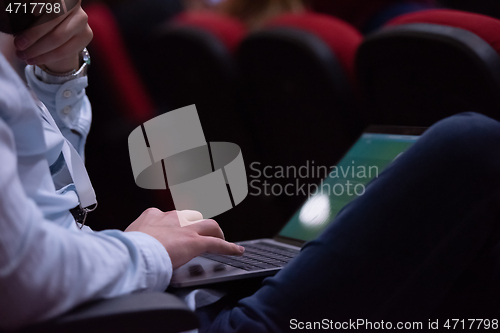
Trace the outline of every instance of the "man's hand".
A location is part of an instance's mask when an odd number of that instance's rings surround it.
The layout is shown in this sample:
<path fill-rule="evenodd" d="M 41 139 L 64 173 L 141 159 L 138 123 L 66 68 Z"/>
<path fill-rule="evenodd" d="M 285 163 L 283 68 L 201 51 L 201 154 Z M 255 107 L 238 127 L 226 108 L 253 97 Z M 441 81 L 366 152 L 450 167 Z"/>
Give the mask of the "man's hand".
<path fill-rule="evenodd" d="M 93 34 L 88 24 L 88 17 L 81 7 L 80 2 L 65 14 L 42 24 L 35 23 L 33 27 L 24 31 L 15 38 L 16 53 L 18 57 L 30 64 L 39 66 L 44 65 L 52 72 L 61 73 L 67 72 L 79 68 L 78 54 L 92 41 Z M 44 17 L 38 17 L 39 21 Z"/>
<path fill-rule="evenodd" d="M 235 244 L 225 241 L 223 233 L 218 224 L 213 220 L 208 219 L 204 220 L 200 212 L 192 211 L 175 211 L 163 212 L 155 208 L 150 208 L 143 212 L 140 217 L 133 222 L 125 231 L 139 231 L 150 235 L 160 241 L 169 254 L 174 269 L 179 267 L 186 263 L 193 258 L 201 254 L 206 252 L 230 255 L 240 255 L 244 252 L 244 248 Z"/>

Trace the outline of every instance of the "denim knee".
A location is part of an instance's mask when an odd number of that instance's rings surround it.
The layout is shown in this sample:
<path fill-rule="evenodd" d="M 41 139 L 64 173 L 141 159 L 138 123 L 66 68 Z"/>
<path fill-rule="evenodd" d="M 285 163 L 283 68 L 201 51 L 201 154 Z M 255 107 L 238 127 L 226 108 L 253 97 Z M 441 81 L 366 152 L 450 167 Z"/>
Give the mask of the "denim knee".
<path fill-rule="evenodd" d="M 456 158 L 458 162 L 471 166 L 482 168 L 499 167 L 500 159 L 500 122 L 478 113 L 470 112 L 455 115 L 440 121 L 431 127 L 424 135 L 428 143 L 435 145 L 441 148 L 442 152 L 450 158 Z M 499 175 L 500 169 L 496 169 Z"/>

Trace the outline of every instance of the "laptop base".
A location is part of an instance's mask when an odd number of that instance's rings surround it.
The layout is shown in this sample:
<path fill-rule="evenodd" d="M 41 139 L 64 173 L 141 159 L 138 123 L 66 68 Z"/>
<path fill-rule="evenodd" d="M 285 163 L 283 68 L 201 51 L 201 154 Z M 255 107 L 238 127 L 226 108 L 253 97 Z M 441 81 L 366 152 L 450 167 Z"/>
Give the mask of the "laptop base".
<path fill-rule="evenodd" d="M 253 264 L 253 258 L 241 258 L 243 262 L 236 262 L 237 256 L 227 256 L 206 255 L 197 257 L 175 270 L 170 285 L 176 288 L 198 286 L 228 281 L 255 277 L 270 276 L 276 274 L 287 263 L 277 264 L 271 264 L 268 262 L 273 262 L 271 258 L 267 263 L 265 262 Z M 275 241 L 271 239 L 260 239 L 241 242 L 236 243 L 246 247 L 246 256 L 254 257 L 251 253 L 255 251 L 254 246 L 263 243 L 268 246 L 289 249 L 291 253 L 298 253 L 299 247 L 294 246 Z M 234 263 L 232 258 L 236 259 Z"/>

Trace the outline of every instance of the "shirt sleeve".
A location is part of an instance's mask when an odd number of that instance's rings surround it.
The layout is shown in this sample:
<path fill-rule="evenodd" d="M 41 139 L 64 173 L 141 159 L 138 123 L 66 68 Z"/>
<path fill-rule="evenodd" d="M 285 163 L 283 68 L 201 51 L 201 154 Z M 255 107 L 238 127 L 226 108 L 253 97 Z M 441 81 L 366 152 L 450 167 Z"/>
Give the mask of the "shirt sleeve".
<path fill-rule="evenodd" d="M 171 261 L 164 247 L 154 237 L 138 232 L 125 233 L 117 230 L 111 230 L 100 232 L 83 232 L 79 230 L 70 230 L 45 220 L 41 211 L 32 199 L 27 196 L 19 179 L 15 146 L 12 131 L 0 118 L 0 155 L 2 159 L 0 166 L 0 243 L 0 329 L 13 329 L 36 322 L 55 317 L 84 302 L 100 298 L 108 298 L 135 291 L 157 290 L 162 291 L 168 286 L 172 273 Z"/>
<path fill-rule="evenodd" d="M 92 117 L 91 105 L 86 95 L 85 89 L 88 85 L 88 81 L 87 77 L 71 80 L 63 84 L 49 84 L 42 81 L 37 78 L 34 73 L 34 66 L 30 65 L 25 68 L 25 73 L 28 84 L 38 97 L 45 105 L 51 114 L 63 135 L 68 139 L 83 158 L 86 139 L 90 129 Z"/>

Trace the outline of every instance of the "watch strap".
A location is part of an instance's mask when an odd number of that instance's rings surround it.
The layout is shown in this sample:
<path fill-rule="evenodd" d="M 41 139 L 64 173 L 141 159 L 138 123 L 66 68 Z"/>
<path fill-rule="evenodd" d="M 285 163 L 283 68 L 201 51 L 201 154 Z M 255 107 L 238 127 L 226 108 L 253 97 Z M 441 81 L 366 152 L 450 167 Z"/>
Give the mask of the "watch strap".
<path fill-rule="evenodd" d="M 87 75 L 87 70 L 90 64 L 90 57 L 89 53 L 85 47 L 80 55 L 80 59 L 81 67 L 77 70 L 74 69 L 68 72 L 64 73 L 56 73 L 51 71 L 44 66 L 34 66 L 34 73 L 37 78 L 43 82 L 50 84 L 62 84 L 71 80 L 83 77 Z"/>

